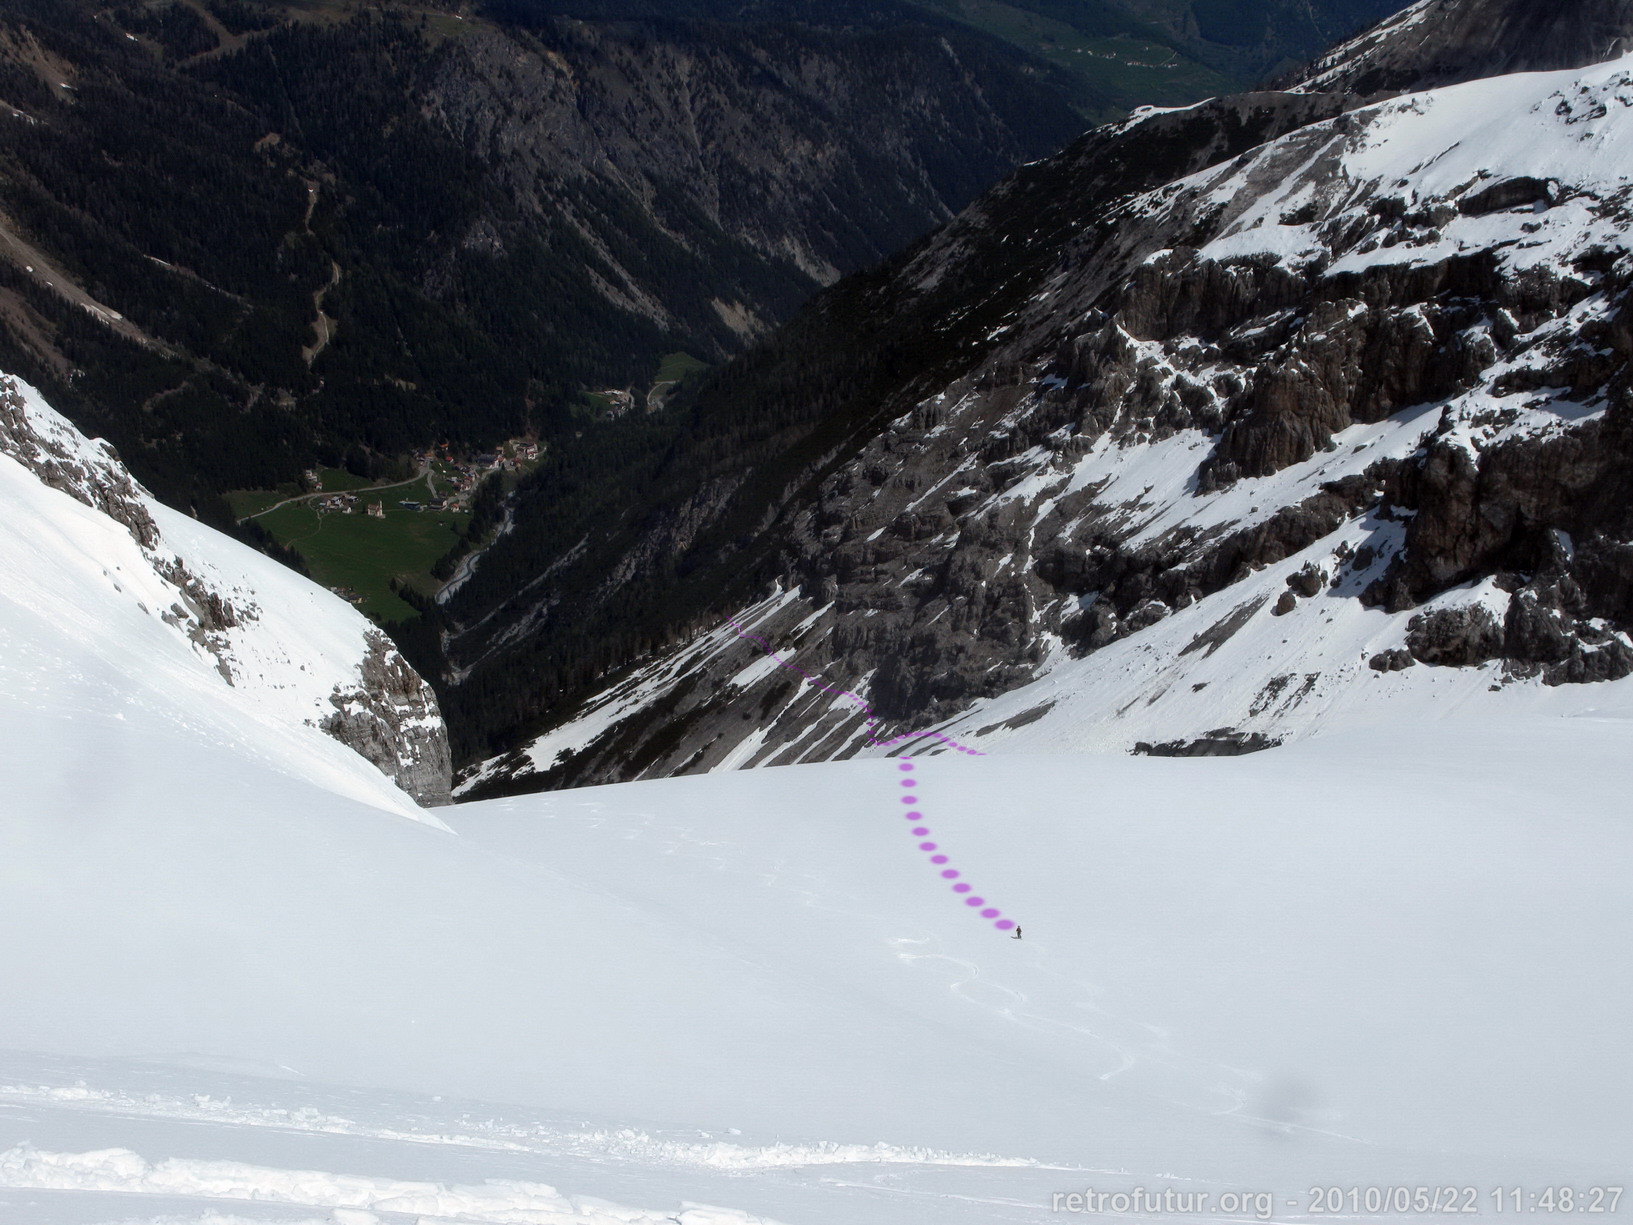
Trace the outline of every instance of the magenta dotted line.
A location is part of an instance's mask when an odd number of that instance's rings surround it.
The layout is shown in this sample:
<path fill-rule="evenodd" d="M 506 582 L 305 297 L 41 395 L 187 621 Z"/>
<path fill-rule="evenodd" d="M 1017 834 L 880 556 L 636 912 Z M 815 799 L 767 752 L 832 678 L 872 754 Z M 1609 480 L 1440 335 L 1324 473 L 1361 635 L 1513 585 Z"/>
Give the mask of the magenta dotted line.
<path fill-rule="evenodd" d="M 962 880 L 960 871 L 948 866 L 949 858 L 934 841 L 919 841 L 918 849 L 928 855 L 930 863 L 938 869 L 942 879 L 951 883 L 951 891 L 984 919 L 991 920 L 997 930 L 1008 931 L 1014 929 L 1017 924 L 973 892 L 973 886 Z M 877 723 L 868 704 L 857 695 L 827 686 L 811 674 L 777 655 L 764 638 L 747 633 L 735 619 L 727 619 L 739 637 L 759 645 L 780 667 L 796 672 L 809 683 L 824 691 L 852 699 L 870 712 L 868 722 Z M 905 792 L 899 802 L 910 807 L 903 817 L 912 824 L 910 832 L 914 838 L 926 839 L 931 833 L 918 806 L 917 781 L 912 775 L 916 767 L 911 761 L 900 761 L 897 768 L 906 775 L 899 783 Z M 869 736 L 869 743 L 889 745 L 918 736 L 934 736 L 962 752 L 972 755 L 985 755 L 937 733 L 914 733 L 885 741 Z"/>
<path fill-rule="evenodd" d="M 1013 920 L 1001 916 L 1000 910 L 987 904 L 985 899 L 972 893 L 973 887 L 960 879 L 961 873 L 956 869 L 947 866 L 948 856 L 939 852 L 938 844 L 932 841 L 920 841 L 918 849 L 929 854 L 930 862 L 938 867 L 942 878 L 952 883 L 952 892 L 961 896 L 965 905 L 976 910 L 983 919 L 995 920 L 994 927 L 1007 932 L 1016 926 Z M 915 837 L 922 838 L 930 834 L 929 827 L 919 824 L 923 819 L 923 811 L 911 810 L 904 814 L 907 820 L 915 823 L 910 832 Z M 912 762 L 903 761 L 898 764 L 898 770 L 910 773 L 899 785 L 911 790 L 917 786 L 916 780 L 910 774 L 916 768 Z M 914 806 L 920 802 L 917 793 L 910 790 L 900 798 L 903 804 Z"/>

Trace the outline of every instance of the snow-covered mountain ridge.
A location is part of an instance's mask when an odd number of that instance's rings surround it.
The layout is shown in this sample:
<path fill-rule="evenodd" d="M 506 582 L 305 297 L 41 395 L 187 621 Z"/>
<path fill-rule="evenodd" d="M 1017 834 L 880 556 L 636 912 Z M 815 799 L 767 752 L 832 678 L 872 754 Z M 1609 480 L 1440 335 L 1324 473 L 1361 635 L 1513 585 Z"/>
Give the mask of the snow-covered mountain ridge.
<path fill-rule="evenodd" d="M 835 453 L 788 508 L 781 584 L 621 686 L 535 751 L 583 771 L 736 765 L 859 752 L 887 719 L 985 752 L 753 768 L 424 809 L 321 725 L 343 705 L 400 760 L 399 726 L 435 734 L 407 669 L 371 685 L 369 626 L 330 595 L 152 501 L 20 385 L 0 411 L 0 754 L 0 1225 L 1062 1225 L 1091 1188 L 1153 1222 L 1416 1220 L 1394 1193 L 1451 1189 L 1460 1220 L 1512 1221 L 1508 1190 L 1625 1212 L 1633 1120 L 1630 762 L 1630 464 L 1617 67 L 1480 94 L 1445 90 L 1345 117 L 1333 98 L 1277 93 L 1143 117 L 1018 180 L 907 261 L 873 308 L 946 302 L 990 285 L 936 382 L 919 367 L 859 456 Z M 1458 124 L 1501 149 L 1501 163 L 1459 165 Z M 1050 214 L 1038 201 L 1062 181 L 1091 188 Z"/>
<path fill-rule="evenodd" d="M 1633 271 L 1633 58 L 1586 68 L 1476 80 L 1310 121 L 1234 159 L 1123 199 L 1083 224 L 964 374 L 913 406 L 789 513 L 790 550 L 778 591 L 735 617 L 904 727 L 997 727 L 1025 712 L 1039 733 L 1072 711 L 1064 740 L 1130 750 L 1142 743 L 1198 752 L 1310 735 L 1345 690 L 1430 695 L 1464 667 L 1480 691 L 1621 677 L 1633 669 L 1633 412 L 1628 401 L 1626 295 Z M 620 776 L 625 762 L 649 772 L 820 759 L 865 751 L 863 714 L 764 669 L 724 627 L 634 671 L 520 754 L 488 764 L 480 781 Z M 901 268 L 896 284 L 930 286 L 1027 224 L 1005 209 L 1002 189 Z M 983 718 L 984 704 L 1069 675 L 1082 694 L 1122 694 L 1116 702 L 1008 701 Z M 1147 111 L 1117 133 L 1125 141 L 1172 116 Z M 1161 666 L 1132 672 L 1125 638 Z"/>
<path fill-rule="evenodd" d="M 126 702 L 184 720 L 219 717 L 235 727 L 234 737 L 266 738 L 261 750 L 284 759 L 296 775 L 309 775 L 311 753 L 351 776 L 351 792 L 418 816 L 421 811 L 385 780 L 389 778 L 422 803 L 447 802 L 448 741 L 434 695 L 378 630 L 336 597 L 278 565 L 155 501 L 133 480 L 108 445 L 86 439 L 21 381 L 0 375 L 0 470 L 6 510 L 0 544 L 5 637 L 16 646 L 4 665 L 6 699 L 16 714 L 52 720 L 81 705 L 98 717 L 119 717 Z M 68 697 L 83 687 L 83 701 Z"/>
<path fill-rule="evenodd" d="M 1633 5 L 1626 0 L 1559 0 L 1543 5 L 1530 0 L 1418 0 L 1355 38 L 1344 42 L 1289 78 L 1296 90 L 1346 93 L 1368 98 L 1506 74 L 1563 69 L 1608 60 L 1627 50 L 1629 36 L 1633 34 Z"/>

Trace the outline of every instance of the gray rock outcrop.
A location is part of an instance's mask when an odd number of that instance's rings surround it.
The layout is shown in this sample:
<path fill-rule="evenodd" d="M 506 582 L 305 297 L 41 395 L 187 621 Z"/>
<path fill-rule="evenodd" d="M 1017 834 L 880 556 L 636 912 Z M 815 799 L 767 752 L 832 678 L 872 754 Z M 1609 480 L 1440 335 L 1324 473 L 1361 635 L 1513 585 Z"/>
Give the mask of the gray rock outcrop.
<path fill-rule="evenodd" d="M 360 664 L 356 688 L 337 686 L 330 699 L 336 711 L 319 725 L 326 733 L 357 751 L 423 805 L 436 806 L 450 803 L 451 763 L 447 736 L 434 693 L 381 632 L 371 631 L 367 637 L 367 652 Z"/>

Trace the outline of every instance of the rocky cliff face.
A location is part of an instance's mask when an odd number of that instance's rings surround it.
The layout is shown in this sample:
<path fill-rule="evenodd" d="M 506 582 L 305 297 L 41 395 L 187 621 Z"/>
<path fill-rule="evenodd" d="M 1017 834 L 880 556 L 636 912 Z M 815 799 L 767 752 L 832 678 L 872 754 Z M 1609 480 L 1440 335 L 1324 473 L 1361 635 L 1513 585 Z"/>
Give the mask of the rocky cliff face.
<path fill-rule="evenodd" d="M 524 786 L 871 752 L 879 723 L 1008 739 L 1049 734 L 1110 748 L 1263 745 L 1304 734 L 1371 694 L 1437 694 L 1463 676 L 1480 692 L 1622 677 L 1633 670 L 1633 554 L 1627 304 L 1633 277 L 1633 65 L 1620 60 L 1575 72 L 1480 81 L 1352 111 L 1331 94 L 1277 95 L 1136 118 L 1092 137 L 1049 170 L 1026 171 L 848 300 L 859 363 L 871 359 L 869 329 L 945 325 L 953 339 L 871 387 L 843 432 L 807 435 L 826 446 L 758 505 L 694 504 L 721 531 L 660 521 L 648 532 L 721 581 L 750 562 L 760 590 L 733 609 L 694 604 L 692 634 L 585 701 L 556 712 L 556 727 L 481 771 L 479 786 Z M 1093 161 L 1103 188 L 1040 207 L 1033 185 L 1071 180 L 1072 159 Z M 764 660 L 764 644 L 794 654 L 823 690 Z"/>
<path fill-rule="evenodd" d="M 423 805 L 441 805 L 450 802 L 451 765 L 447 739 L 434 694 L 380 631 L 371 630 L 365 635 L 366 653 L 359 664 L 356 687 L 337 685 L 329 697 L 336 711 L 319 724 L 323 731 L 357 751 Z"/>
<path fill-rule="evenodd" d="M 160 518 L 175 515 L 159 505 L 133 480 L 110 446 L 84 438 L 18 380 L 0 374 L 0 455 L 13 460 L 40 482 L 105 515 L 130 533 L 151 573 L 140 580 L 147 595 L 136 596 L 136 575 L 110 580 L 119 593 L 129 588 L 141 612 L 160 620 L 189 643 L 193 654 L 248 703 L 320 729 L 361 754 L 423 805 L 448 803 L 450 780 L 448 742 L 434 693 L 380 634 L 338 600 L 262 561 L 285 585 L 298 584 L 313 610 L 269 607 L 266 593 L 224 561 L 161 528 Z M 224 554 L 242 547 L 217 538 Z"/>
<path fill-rule="evenodd" d="M 51 423 L 30 413 L 21 385 L 14 379 L 0 374 L 0 453 L 9 456 L 37 477 L 41 483 L 103 513 L 128 529 L 133 538 L 145 549 L 154 549 L 159 542 L 159 531 L 144 503 L 142 491 L 120 464 L 114 451 L 104 443 L 99 453 L 91 449 L 73 431 L 50 428 Z"/>

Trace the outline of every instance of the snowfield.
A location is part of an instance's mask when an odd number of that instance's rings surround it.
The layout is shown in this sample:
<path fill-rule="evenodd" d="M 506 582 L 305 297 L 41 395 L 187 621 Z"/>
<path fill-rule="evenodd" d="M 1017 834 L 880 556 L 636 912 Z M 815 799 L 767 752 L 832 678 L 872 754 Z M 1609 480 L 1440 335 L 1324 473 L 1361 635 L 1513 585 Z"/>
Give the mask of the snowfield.
<path fill-rule="evenodd" d="M 136 756 L 197 780 L 176 804 L 140 775 L 122 809 L 74 821 L 26 796 L 6 828 L 5 929 L 32 935 L 5 948 L 0 1095 L 0 1220 L 38 1222 L 242 1219 L 437 1222 L 1044 1222 L 1055 1190 L 1275 1190 L 1277 1220 L 1299 1220 L 1311 1184 L 1600 1185 L 1625 1178 L 1633 1077 L 1625 1041 L 1633 915 L 1624 899 L 1633 841 L 1625 800 L 1632 693 L 1622 685 L 1592 691 L 1621 705 L 1563 715 L 1413 724 L 1226 760 L 1019 756 L 921 759 L 917 812 L 1024 929 L 1010 940 L 960 906 L 903 827 L 894 761 L 860 761 L 645 783 L 458 807 L 448 835 L 270 773 L 207 741 L 134 746 Z M 719 1217 L 687 1216 L 686 1204 L 730 1205 Z"/>

